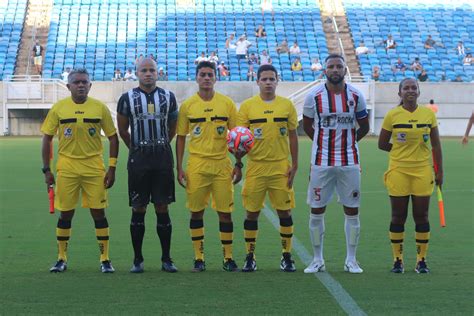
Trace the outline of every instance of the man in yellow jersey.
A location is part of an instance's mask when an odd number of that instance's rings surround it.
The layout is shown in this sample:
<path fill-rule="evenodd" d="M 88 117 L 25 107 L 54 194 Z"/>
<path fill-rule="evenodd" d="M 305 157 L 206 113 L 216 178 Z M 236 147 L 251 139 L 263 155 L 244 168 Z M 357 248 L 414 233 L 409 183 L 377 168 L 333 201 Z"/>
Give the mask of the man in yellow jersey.
<path fill-rule="evenodd" d="M 264 206 L 265 195 L 268 192 L 272 207 L 276 210 L 280 220 L 280 232 L 282 248 L 281 271 L 292 272 L 296 271 L 291 255 L 293 228 L 291 209 L 295 207 L 293 186 L 293 182 L 298 166 L 297 114 L 294 106 L 290 100 L 276 95 L 276 89 L 278 81 L 276 69 L 271 65 L 262 65 L 257 72 L 257 83 L 260 90 L 260 94 L 248 99 L 241 104 L 236 125 L 250 128 L 255 138 L 255 144 L 248 156 L 248 164 L 245 183 L 242 191 L 243 205 L 247 211 L 244 227 L 247 254 L 242 272 L 251 272 L 257 269 L 254 253 L 258 231 L 258 218 L 261 210 Z M 291 154 L 291 163 L 287 158 Z"/>
<path fill-rule="evenodd" d="M 58 260 L 49 271 L 54 272 L 64 272 L 67 268 L 67 253 L 68 243 L 71 233 L 71 224 L 79 195 L 82 194 L 82 207 L 89 208 L 95 223 L 96 234 L 100 251 L 101 272 L 106 273 L 113 273 L 114 269 L 109 258 L 109 227 L 104 210 L 108 204 L 106 189 L 110 188 L 114 184 L 118 150 L 118 137 L 109 110 L 105 104 L 88 96 L 91 84 L 88 72 L 84 69 L 75 69 L 69 74 L 67 86 L 72 96 L 59 101 L 50 110 L 41 128 L 43 134 L 42 149 L 43 171 L 48 188 L 56 183 L 55 207 L 60 211 L 56 232 L 58 247 Z M 57 132 L 59 136 L 58 158 L 56 167 L 57 175 L 56 182 L 50 166 L 50 154 L 52 139 Z M 110 142 L 108 171 L 106 172 L 102 156 L 103 152 L 101 136 L 102 129 Z"/>
<path fill-rule="evenodd" d="M 196 81 L 199 87 L 199 91 L 184 102 L 180 108 L 178 118 L 176 150 L 177 170 L 177 178 L 180 185 L 186 188 L 187 198 L 187 208 L 191 210 L 190 231 L 195 255 L 193 271 L 198 272 L 205 271 L 204 251 L 204 226 L 203 219 L 204 211 L 209 202 L 210 195 L 212 194 L 212 206 L 217 212 L 219 220 L 220 237 L 224 254 L 223 270 L 228 271 L 237 271 L 238 269 L 232 255 L 233 225 L 231 214 L 233 210 L 233 184 L 240 182 L 242 164 L 239 158 L 233 169 L 227 153 L 226 137 L 228 130 L 235 127 L 237 112 L 234 102 L 229 98 L 215 91 L 214 86 L 216 82 L 216 70 L 214 62 L 202 61 L 196 66 Z M 187 134 L 190 134 L 189 155 L 186 171 L 182 167 Z"/>

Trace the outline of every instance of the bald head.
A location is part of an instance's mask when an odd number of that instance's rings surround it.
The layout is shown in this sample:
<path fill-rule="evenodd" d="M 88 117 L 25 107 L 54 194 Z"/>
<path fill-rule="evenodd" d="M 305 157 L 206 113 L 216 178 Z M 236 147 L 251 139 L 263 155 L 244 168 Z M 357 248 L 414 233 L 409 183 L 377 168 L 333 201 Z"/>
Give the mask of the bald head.
<path fill-rule="evenodd" d="M 140 59 L 136 66 L 137 68 L 137 72 L 139 72 L 141 67 L 145 66 L 154 66 L 155 70 L 157 69 L 157 65 L 155 61 L 151 58 L 149 57 L 144 58 Z"/>
<path fill-rule="evenodd" d="M 157 77 L 157 67 L 156 63 L 153 59 L 149 58 L 145 58 L 139 61 L 137 65 L 137 75 L 139 82 L 139 87 L 145 91 L 150 92 L 155 89 L 156 85 Z"/>

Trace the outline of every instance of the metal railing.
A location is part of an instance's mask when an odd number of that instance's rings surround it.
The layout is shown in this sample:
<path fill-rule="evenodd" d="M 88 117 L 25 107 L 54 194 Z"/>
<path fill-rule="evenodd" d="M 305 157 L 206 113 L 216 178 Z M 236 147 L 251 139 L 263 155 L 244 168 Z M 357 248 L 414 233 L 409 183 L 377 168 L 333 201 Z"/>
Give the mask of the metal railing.
<path fill-rule="evenodd" d="M 7 76 L 3 81 L 3 135 L 9 135 L 9 110 L 14 109 L 48 109 L 59 100 L 64 98 L 70 95 L 67 87 L 64 82 L 58 79 L 45 79 L 38 75 L 15 75 L 11 76 Z"/>

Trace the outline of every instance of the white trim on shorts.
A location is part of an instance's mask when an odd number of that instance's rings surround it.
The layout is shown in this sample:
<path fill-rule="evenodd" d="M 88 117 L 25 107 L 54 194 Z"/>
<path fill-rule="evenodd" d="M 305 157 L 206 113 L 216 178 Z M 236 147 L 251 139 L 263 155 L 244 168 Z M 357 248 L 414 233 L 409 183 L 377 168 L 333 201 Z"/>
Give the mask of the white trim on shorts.
<path fill-rule="evenodd" d="M 321 208 L 326 206 L 331 200 L 333 196 L 334 190 L 336 190 L 338 197 L 338 202 L 347 207 L 355 208 L 360 206 L 360 169 L 359 165 L 341 166 L 323 166 L 311 165 L 310 182 L 308 186 L 307 203 L 311 208 Z"/>

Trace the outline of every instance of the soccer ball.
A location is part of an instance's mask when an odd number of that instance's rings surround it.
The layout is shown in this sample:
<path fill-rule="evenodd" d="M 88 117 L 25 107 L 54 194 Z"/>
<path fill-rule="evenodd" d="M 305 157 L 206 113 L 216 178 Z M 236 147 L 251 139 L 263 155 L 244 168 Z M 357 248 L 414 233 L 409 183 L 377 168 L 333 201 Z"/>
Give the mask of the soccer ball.
<path fill-rule="evenodd" d="M 234 127 L 227 135 L 227 143 L 229 152 L 234 154 L 237 152 L 249 152 L 254 144 L 254 136 L 248 128 L 244 127 Z"/>

